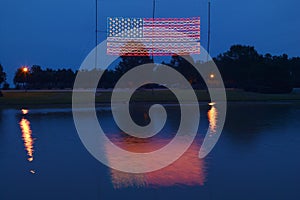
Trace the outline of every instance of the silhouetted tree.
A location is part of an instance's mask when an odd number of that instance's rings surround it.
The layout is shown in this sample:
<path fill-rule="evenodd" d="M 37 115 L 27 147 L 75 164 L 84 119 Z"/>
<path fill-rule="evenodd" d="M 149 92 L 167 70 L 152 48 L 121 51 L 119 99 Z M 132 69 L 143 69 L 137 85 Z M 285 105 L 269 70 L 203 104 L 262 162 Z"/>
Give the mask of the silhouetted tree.
<path fill-rule="evenodd" d="M 63 89 L 66 88 L 72 88 L 74 83 L 75 77 L 75 73 L 70 69 L 58 69 L 54 74 L 54 82 L 55 82 L 54 86 L 57 88 Z"/>
<path fill-rule="evenodd" d="M 221 73 L 227 87 L 236 87 L 244 89 L 248 91 L 271 93 L 284 93 L 292 91 L 292 73 L 289 60 L 287 55 L 285 53 L 281 56 L 274 56 L 267 54 L 264 56 L 260 55 L 254 48 L 250 46 L 235 45 L 230 48 L 230 50 L 218 56 L 215 61 Z"/>
<path fill-rule="evenodd" d="M 6 74 L 3 70 L 3 67 L 0 63 L 0 88 L 1 88 L 2 83 L 6 81 Z M 0 91 L 0 97 L 4 96 L 3 95 L 1 91 L 0 89 Z"/>
<path fill-rule="evenodd" d="M 6 73 L 5 73 L 2 65 L 0 63 L 0 87 L 2 83 L 6 81 Z"/>
<path fill-rule="evenodd" d="M 189 81 L 192 86 L 199 88 L 204 88 L 205 86 L 204 82 L 201 76 L 197 70 L 194 66 L 195 66 L 201 63 L 196 63 L 190 55 L 187 55 L 183 57 L 178 55 L 173 55 L 171 58 L 170 62 L 168 65 L 172 67 L 178 71 L 180 73 Z"/>
<path fill-rule="evenodd" d="M 55 70 L 48 68 L 44 71 L 40 66 L 34 65 L 33 65 L 30 70 L 31 71 L 25 72 L 24 73 L 23 68 L 19 68 L 16 73 L 14 78 L 14 82 L 16 86 L 16 88 L 25 87 L 29 89 L 51 89 L 55 88 L 59 89 L 72 88 L 74 83 L 75 77 L 75 73 L 70 69 L 61 69 Z"/>
<path fill-rule="evenodd" d="M 106 70 L 103 75 L 99 83 L 98 87 L 101 88 L 105 88 L 105 89 L 109 88 L 113 88 L 115 84 L 118 80 L 118 76 L 116 71 L 114 70 Z"/>
<path fill-rule="evenodd" d="M 290 67 L 292 75 L 292 79 L 293 87 L 297 87 L 300 88 L 300 57 L 296 57 L 291 59 L 290 60 Z"/>
<path fill-rule="evenodd" d="M 30 72 L 28 71 L 25 72 L 23 69 L 23 67 L 19 68 L 18 68 L 16 72 L 13 80 L 16 87 L 17 88 L 26 88 L 26 84 L 27 84 L 29 79 L 27 78 L 30 76 Z"/>
<path fill-rule="evenodd" d="M 43 71 L 40 66 L 36 65 L 33 65 L 31 68 L 31 74 L 29 82 L 31 88 L 35 89 L 39 89 L 43 88 L 43 84 L 44 80 L 43 81 L 44 76 Z"/>
<path fill-rule="evenodd" d="M 4 83 L 2 89 L 4 90 L 8 90 L 10 87 L 9 83 L 5 82 Z"/>
<path fill-rule="evenodd" d="M 219 55 L 215 60 L 216 63 L 223 77 L 226 81 L 226 85 L 230 87 L 234 86 L 238 87 L 245 88 L 250 84 L 253 84 L 253 79 L 255 76 L 256 70 L 258 66 L 262 59 L 262 56 L 258 54 L 254 47 L 248 46 L 237 45 L 233 45 L 230 50 L 224 53 Z"/>
<path fill-rule="evenodd" d="M 264 81 L 259 84 L 264 92 L 277 93 L 287 93 L 291 92 L 293 87 L 292 76 L 292 71 L 290 62 L 287 55 L 285 54 L 284 54 L 280 56 L 271 56 L 270 54 L 266 54 L 264 57 L 263 67 Z"/>

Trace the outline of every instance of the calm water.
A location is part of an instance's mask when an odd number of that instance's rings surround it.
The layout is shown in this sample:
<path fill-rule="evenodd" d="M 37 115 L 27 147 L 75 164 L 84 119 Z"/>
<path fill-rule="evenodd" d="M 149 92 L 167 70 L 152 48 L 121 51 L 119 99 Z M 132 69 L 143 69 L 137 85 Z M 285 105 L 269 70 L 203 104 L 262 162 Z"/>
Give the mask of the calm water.
<path fill-rule="evenodd" d="M 22 110 L 5 109 L 0 111 L 0 200 L 28 199 L 37 200 L 43 199 L 47 200 L 84 199 L 90 200 L 111 199 L 222 199 L 300 199 L 300 122 L 300 104 L 292 103 L 231 103 L 229 107 L 226 125 L 221 137 L 213 152 L 206 158 L 202 160 L 197 158 L 203 136 L 209 128 L 213 132 L 217 125 L 218 109 L 214 107 L 204 105 L 200 106 L 201 114 L 199 133 L 193 145 L 180 159 L 170 166 L 155 172 L 144 174 L 129 174 L 110 169 L 101 164 L 90 155 L 81 143 L 74 126 L 71 109 L 34 109 Z M 98 115 L 100 122 L 110 139 L 119 146 L 127 150 L 137 152 L 145 152 L 157 149 L 168 143 L 174 135 L 178 127 L 180 113 L 178 107 L 169 105 L 167 109 L 169 118 L 161 134 L 151 139 L 138 139 L 127 136 L 118 129 L 113 120 L 110 109 L 106 107 L 98 107 Z M 131 113 L 136 122 L 141 125 L 146 125 L 149 121 L 147 113 L 148 105 L 140 105 L 133 108 Z M 111 149 L 107 148 L 107 156 Z M 108 156 L 108 160 L 113 159 Z"/>

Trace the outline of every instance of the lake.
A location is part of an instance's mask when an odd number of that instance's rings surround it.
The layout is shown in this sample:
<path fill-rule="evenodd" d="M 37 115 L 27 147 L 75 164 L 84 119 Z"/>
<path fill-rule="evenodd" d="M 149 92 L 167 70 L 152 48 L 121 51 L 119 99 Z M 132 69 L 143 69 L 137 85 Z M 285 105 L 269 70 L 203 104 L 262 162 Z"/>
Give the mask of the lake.
<path fill-rule="evenodd" d="M 46 200 L 85 199 L 89 200 L 112 199 L 205 199 L 244 199 L 283 199 L 296 200 L 300 199 L 300 125 L 300 104 L 295 102 L 267 103 L 252 103 L 229 103 L 225 127 L 219 141 L 211 153 L 204 159 L 199 159 L 198 154 L 204 135 L 208 129 L 214 130 L 218 124 L 218 107 L 200 104 L 201 118 L 197 137 L 191 147 L 181 158 L 171 165 L 158 171 L 142 174 L 131 174 L 118 171 L 106 167 L 89 154 L 79 139 L 74 124 L 71 109 L 44 109 L 27 108 L 22 110 L 10 109 L 0 109 L 0 200 L 26 199 L 37 200 Z M 106 106 L 97 106 L 97 114 L 101 125 L 109 138 L 117 145 L 129 151 L 136 152 L 149 152 L 160 148 L 168 143 L 176 133 L 180 118 L 180 111 L 177 105 L 165 105 L 168 115 L 167 122 L 161 133 L 150 139 L 138 139 L 122 133 L 113 120 L 110 108 Z M 145 125 L 150 122 L 147 112 L 149 105 L 138 104 L 132 108 L 131 114 L 138 125 Z M 109 157 L 110 148 L 106 148 L 107 160 L 113 160 L 117 158 Z"/>

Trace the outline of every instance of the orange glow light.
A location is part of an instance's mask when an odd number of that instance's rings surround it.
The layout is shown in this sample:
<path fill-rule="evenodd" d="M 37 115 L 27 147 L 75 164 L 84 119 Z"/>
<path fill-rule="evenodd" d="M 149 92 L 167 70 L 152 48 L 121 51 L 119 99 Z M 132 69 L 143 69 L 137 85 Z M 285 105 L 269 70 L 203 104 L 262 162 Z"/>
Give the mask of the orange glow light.
<path fill-rule="evenodd" d="M 210 105 L 208 106 L 213 106 L 217 103 L 214 102 L 212 102 L 208 104 Z"/>
<path fill-rule="evenodd" d="M 24 115 L 28 114 L 29 110 L 27 109 L 22 109 L 21 111 L 23 115 Z"/>
<path fill-rule="evenodd" d="M 26 73 L 29 71 L 28 67 L 23 67 L 23 72 Z"/>
<path fill-rule="evenodd" d="M 215 75 L 214 74 L 210 74 L 210 78 L 213 79 L 215 78 Z"/>

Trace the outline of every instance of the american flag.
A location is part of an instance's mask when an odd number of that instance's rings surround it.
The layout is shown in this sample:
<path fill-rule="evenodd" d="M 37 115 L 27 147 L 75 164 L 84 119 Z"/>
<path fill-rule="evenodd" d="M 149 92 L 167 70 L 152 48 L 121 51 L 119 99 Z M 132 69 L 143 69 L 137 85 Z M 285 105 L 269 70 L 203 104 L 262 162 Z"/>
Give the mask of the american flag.
<path fill-rule="evenodd" d="M 151 55 L 156 56 L 183 55 L 200 54 L 200 17 L 186 18 L 137 18 L 109 17 L 107 23 L 108 28 L 107 43 L 107 55 L 132 56 L 147 56 Z"/>

